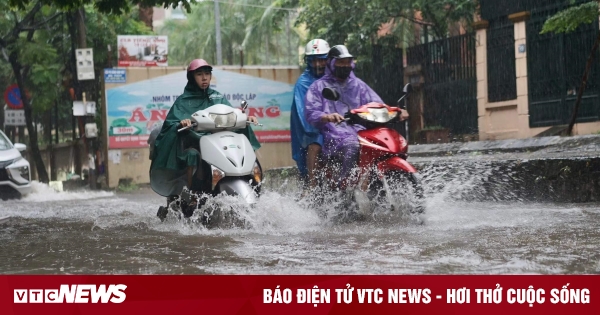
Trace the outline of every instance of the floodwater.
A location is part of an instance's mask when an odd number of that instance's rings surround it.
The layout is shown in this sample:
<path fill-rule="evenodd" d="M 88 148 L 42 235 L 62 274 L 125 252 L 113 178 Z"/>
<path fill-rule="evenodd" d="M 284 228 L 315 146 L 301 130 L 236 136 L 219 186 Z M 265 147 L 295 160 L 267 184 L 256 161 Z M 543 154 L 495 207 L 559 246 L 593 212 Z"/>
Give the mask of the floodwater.
<path fill-rule="evenodd" d="M 600 204 L 559 204 L 529 203 L 516 200 L 499 202 L 477 201 L 482 173 L 442 180 L 425 173 L 427 207 L 422 224 L 398 211 L 393 213 L 383 212 L 362 221 L 341 223 L 320 217 L 319 211 L 331 206 L 327 203 L 315 206 L 295 200 L 294 188 L 286 192 L 264 191 L 257 207 L 245 215 L 251 227 L 207 230 L 199 224 L 172 218 L 162 223 L 156 216 L 157 208 L 164 200 L 148 189 L 119 194 L 108 192 L 56 192 L 44 185 L 35 183 L 34 192 L 22 200 L 0 201 L 0 217 L 12 217 L 0 225 L 0 273 L 9 274 L 379 274 L 589 274 L 600 273 Z"/>

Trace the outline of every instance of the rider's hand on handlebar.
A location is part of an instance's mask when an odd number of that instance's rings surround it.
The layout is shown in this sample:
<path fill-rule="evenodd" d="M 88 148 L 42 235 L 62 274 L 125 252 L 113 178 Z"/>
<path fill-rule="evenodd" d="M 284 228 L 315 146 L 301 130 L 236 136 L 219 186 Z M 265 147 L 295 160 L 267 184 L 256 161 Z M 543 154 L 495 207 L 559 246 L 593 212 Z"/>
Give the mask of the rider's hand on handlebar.
<path fill-rule="evenodd" d="M 181 127 L 187 127 L 192 125 L 192 123 L 190 119 L 183 119 L 185 120 L 181 120 L 180 123 Z"/>
<path fill-rule="evenodd" d="M 340 123 L 344 121 L 345 120 L 344 117 L 337 113 L 333 113 L 331 114 L 325 115 L 321 117 L 321 121 L 326 122 Z"/>
<path fill-rule="evenodd" d="M 254 125 L 258 125 L 258 119 L 254 116 L 247 116 L 247 121 L 253 123 Z"/>
<path fill-rule="evenodd" d="M 400 119 L 400 121 L 403 121 L 408 119 L 409 118 L 409 114 L 407 110 L 403 109 L 399 109 L 401 110 Z"/>

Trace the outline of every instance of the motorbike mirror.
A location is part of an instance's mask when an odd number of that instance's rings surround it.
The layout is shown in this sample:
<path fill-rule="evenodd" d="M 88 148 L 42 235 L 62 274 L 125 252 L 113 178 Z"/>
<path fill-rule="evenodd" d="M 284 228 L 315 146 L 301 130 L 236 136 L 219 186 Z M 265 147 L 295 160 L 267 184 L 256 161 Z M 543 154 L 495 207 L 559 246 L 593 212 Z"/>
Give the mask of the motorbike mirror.
<path fill-rule="evenodd" d="M 244 113 L 247 108 L 248 106 L 248 103 L 244 100 L 242 100 L 241 103 L 242 110 Z"/>
<path fill-rule="evenodd" d="M 322 90 L 322 95 L 325 99 L 333 101 L 336 101 L 340 99 L 340 94 L 334 89 L 327 87 Z"/>
<path fill-rule="evenodd" d="M 406 108 L 405 107 L 402 103 L 402 102 L 406 97 L 406 96 L 412 92 L 412 85 L 409 83 L 404 86 L 402 95 L 400 99 L 398 99 L 397 103 L 398 107 L 402 108 Z"/>

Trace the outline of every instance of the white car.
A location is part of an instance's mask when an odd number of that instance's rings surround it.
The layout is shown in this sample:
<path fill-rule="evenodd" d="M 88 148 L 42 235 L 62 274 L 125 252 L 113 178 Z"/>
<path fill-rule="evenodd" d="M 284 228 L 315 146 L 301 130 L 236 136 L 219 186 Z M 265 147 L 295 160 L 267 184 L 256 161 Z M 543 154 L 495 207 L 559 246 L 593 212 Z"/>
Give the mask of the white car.
<path fill-rule="evenodd" d="M 0 129 L 0 197 L 2 200 L 6 200 L 11 197 L 20 197 L 29 193 L 31 189 L 30 164 L 21 154 L 21 152 L 26 150 L 26 145 L 19 143 L 13 144 Z"/>

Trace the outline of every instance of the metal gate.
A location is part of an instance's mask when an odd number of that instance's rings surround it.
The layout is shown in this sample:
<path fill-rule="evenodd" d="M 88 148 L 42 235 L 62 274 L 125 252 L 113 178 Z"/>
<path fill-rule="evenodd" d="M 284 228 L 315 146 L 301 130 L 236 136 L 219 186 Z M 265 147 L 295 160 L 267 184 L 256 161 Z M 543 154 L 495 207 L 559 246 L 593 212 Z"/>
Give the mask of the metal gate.
<path fill-rule="evenodd" d="M 540 127 L 566 124 L 570 119 L 588 57 L 598 33 L 598 20 L 586 25 L 583 25 L 573 32 L 568 34 L 540 34 L 541 28 L 548 17 L 565 8 L 563 3 L 549 7 L 531 10 L 531 18 L 527 23 L 527 56 L 528 70 L 530 127 Z M 597 56 L 589 76 L 586 88 L 579 109 L 577 122 L 584 122 L 597 121 L 600 117 L 599 79 L 600 71 Z"/>
<path fill-rule="evenodd" d="M 423 114 L 426 128 L 437 126 L 448 128 L 453 135 L 466 134 L 478 133 L 477 89 L 475 46 L 475 37 L 473 33 L 438 40 L 409 48 L 407 58 L 410 65 L 420 64 L 424 75 L 423 98 Z"/>
<path fill-rule="evenodd" d="M 373 83 L 371 87 L 381 98 L 386 104 L 395 105 L 401 94 L 404 82 L 403 67 L 403 50 L 397 47 L 392 43 L 380 45 L 373 45 L 372 56 L 372 71 L 371 71 Z M 406 126 L 404 122 L 399 122 L 390 127 L 406 137 Z"/>

